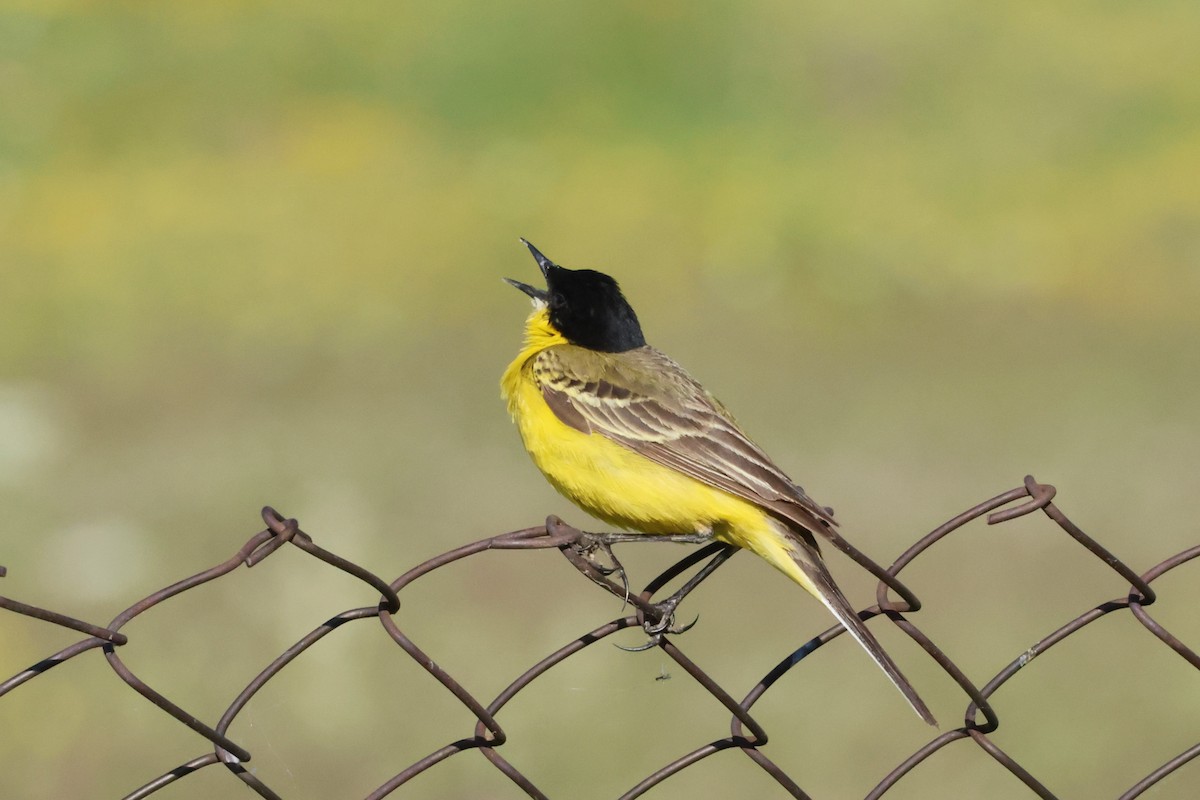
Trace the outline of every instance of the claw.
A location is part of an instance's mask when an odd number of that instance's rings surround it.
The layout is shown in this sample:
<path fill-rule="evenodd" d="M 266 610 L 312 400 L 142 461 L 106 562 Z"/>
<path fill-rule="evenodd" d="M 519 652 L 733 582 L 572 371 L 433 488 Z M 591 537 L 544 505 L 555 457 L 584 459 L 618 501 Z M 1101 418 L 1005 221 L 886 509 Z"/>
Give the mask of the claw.
<path fill-rule="evenodd" d="M 658 646 L 661 641 L 661 635 L 649 639 L 645 644 L 633 647 L 628 647 L 618 644 L 613 644 L 617 648 L 627 652 L 642 652 Z"/>

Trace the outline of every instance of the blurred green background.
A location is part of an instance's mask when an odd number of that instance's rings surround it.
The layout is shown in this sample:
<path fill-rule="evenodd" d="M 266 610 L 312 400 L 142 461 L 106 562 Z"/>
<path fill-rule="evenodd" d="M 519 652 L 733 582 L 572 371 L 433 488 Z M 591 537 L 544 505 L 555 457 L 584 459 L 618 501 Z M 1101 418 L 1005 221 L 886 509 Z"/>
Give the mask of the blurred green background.
<path fill-rule="evenodd" d="M 1200 7 L 1193 2 L 826 5 L 788 2 L 97 4 L 63 1 L 0 6 L 0 557 L 3 594 L 101 623 L 155 589 L 229 557 L 257 529 L 263 503 L 297 517 L 318 542 L 390 579 L 435 553 L 557 514 L 588 525 L 528 464 L 498 396 L 497 377 L 517 348 L 528 302 L 499 279 L 537 277 L 520 235 L 565 265 L 598 267 L 619 277 L 652 342 L 685 363 L 816 498 L 837 508 L 847 536 L 885 564 L 940 521 L 1033 475 L 1058 486 L 1061 508 L 1138 571 L 1196 542 L 1200 368 Z M 1054 649 L 996 694 L 1002 726 L 993 739 L 1063 798 L 1114 796 L 1197 739 L 1198 674 L 1126 615 L 1112 615 Z M 286 798 L 361 797 L 409 763 L 472 731 L 472 719 L 367 621 L 341 629 L 272 681 L 230 730 L 255 756 L 249 766 Z M 664 763 L 728 732 L 726 713 L 657 651 L 627 655 L 604 643 L 554 670 L 500 714 L 512 741 L 501 752 L 553 797 L 612 798 Z M 936 548 L 905 573 L 928 607 L 915 620 L 980 684 L 1052 629 L 1128 587 L 1040 517 L 991 529 L 979 525 Z M 210 722 L 267 661 L 331 614 L 376 600 L 357 583 L 287 551 L 138 617 L 120 656 L 149 683 Z M 205 750 L 204 742 L 121 685 L 94 651 L 0 700 L 0 796 L 115 798 Z M 492 553 L 442 571 L 406 592 L 401 625 L 470 688 L 490 698 L 533 661 L 621 611 L 553 553 Z M 771 689 L 757 712 L 773 739 L 765 751 L 816 797 L 859 797 L 932 734 L 850 641 L 841 639 Z M 738 697 L 829 618 L 770 567 L 741 555 L 688 601 L 703 618 L 680 645 Z M 1020 798 L 1029 793 L 978 749 L 959 742 L 902 782 L 888 797 Z M 664 784 L 649 797 L 783 797 L 746 758 L 723 752 Z M 514 798 L 523 794 L 471 752 L 424 774 L 396 797 Z M 959 724 L 966 700 L 898 631 L 874 624 L 948 730 Z M 0 614 L 0 673 L 12 674 L 79 637 L 30 620 Z M 1165 576 L 1154 615 L 1195 648 L 1200 641 L 1195 567 Z M 157 795 L 165 798 L 250 797 L 231 775 L 213 767 Z M 619 551 L 637 585 L 686 551 L 663 544 Z M 1146 796 L 1193 798 L 1200 768 L 1193 763 Z M 833 568 L 857 603 L 871 603 L 872 583 L 836 557 Z"/>

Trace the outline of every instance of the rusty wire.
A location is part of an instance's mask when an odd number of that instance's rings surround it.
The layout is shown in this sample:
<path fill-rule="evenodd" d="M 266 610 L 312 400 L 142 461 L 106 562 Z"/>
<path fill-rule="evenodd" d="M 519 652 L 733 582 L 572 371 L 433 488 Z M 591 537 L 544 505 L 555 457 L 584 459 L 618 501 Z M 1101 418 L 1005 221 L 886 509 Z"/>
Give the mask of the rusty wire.
<path fill-rule="evenodd" d="M 501 750 L 507 738 L 497 717 L 505 705 L 552 667 L 622 629 L 639 626 L 662 629 L 669 611 L 651 600 L 670 581 L 705 563 L 688 585 L 705 580 L 729 554 L 727 546 L 714 543 L 698 549 L 663 572 L 635 595 L 595 559 L 596 538 L 552 517 L 543 525 L 498 535 L 456 548 L 418 565 L 390 583 L 366 569 L 319 547 L 297 524 L 268 507 L 261 512 L 266 526 L 226 561 L 146 596 L 103 627 L 0 596 L 0 608 L 84 633 L 87 637 L 41 660 L 0 684 L 0 697 L 87 650 L 100 649 L 113 670 L 127 685 L 209 742 L 212 750 L 170 769 L 126 795 L 127 800 L 143 798 L 206 767 L 221 764 L 262 798 L 281 796 L 243 766 L 252 754 L 226 735 L 232 723 L 258 691 L 282 669 L 330 632 L 349 622 L 376 618 L 394 642 L 471 712 L 477 721 L 470 735 L 448 743 L 400 771 L 368 795 L 371 800 L 389 795 L 414 777 L 457 754 L 475 749 L 531 798 L 547 797 Z M 1200 656 L 1161 625 L 1145 610 L 1156 600 L 1152 582 L 1200 555 L 1200 544 L 1172 556 L 1138 574 L 1069 520 L 1053 502 L 1057 490 L 1026 476 L 1024 484 L 966 510 L 917 541 L 885 570 L 833 533 L 833 544 L 878 578 L 877 604 L 859 612 L 863 620 L 882 614 L 907 634 L 963 689 L 967 702 L 962 725 L 939 734 L 889 771 L 867 795 L 868 800 L 883 796 L 912 770 L 954 741 L 971 740 L 1042 799 L 1056 796 L 990 738 L 1001 722 L 989 700 L 998 688 L 1050 648 L 1107 614 L 1126 610 L 1154 636 L 1200 672 Z M 1100 603 L 1042 638 L 980 687 L 973 684 L 964 673 L 910 618 L 921 602 L 899 579 L 900 572 L 941 540 L 983 515 L 993 525 L 1039 511 L 1131 586 L 1127 595 Z M 239 693 L 215 724 L 208 725 L 141 680 L 121 661 L 117 650 L 130 642 L 121 629 L 134 618 L 171 598 L 244 566 L 252 567 L 288 544 L 368 584 L 380 598 L 376 605 L 347 610 L 327 620 L 283 652 Z M 436 570 L 485 551 L 556 548 L 593 583 L 632 604 L 633 612 L 588 631 L 531 666 L 489 702 L 479 699 L 410 639 L 398 619 L 403 589 Z M 670 631 L 654 639 L 655 644 L 731 713 L 730 733 L 671 761 L 621 794 L 622 800 L 638 797 L 704 758 L 727 749 L 738 749 L 795 798 L 809 798 L 796 779 L 773 762 L 764 750 L 769 735 L 750 712 L 776 681 L 845 630 L 836 625 L 808 642 L 770 669 L 740 701 L 683 652 Z M 1200 754 L 1200 742 L 1168 759 L 1118 796 L 1118 800 L 1132 800 Z"/>

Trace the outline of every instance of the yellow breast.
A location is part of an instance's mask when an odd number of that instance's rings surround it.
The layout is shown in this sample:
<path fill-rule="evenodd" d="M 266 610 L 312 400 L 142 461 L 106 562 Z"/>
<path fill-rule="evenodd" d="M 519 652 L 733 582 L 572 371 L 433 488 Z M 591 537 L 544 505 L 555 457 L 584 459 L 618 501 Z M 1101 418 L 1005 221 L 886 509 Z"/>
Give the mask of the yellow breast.
<path fill-rule="evenodd" d="M 567 344 L 544 318 L 544 312 L 535 312 L 527 327 L 527 345 L 503 374 L 501 389 L 525 446 L 537 467 L 560 493 L 597 518 L 623 528 L 653 534 L 667 534 L 712 531 L 722 538 L 743 546 L 743 536 L 765 525 L 763 511 L 751 504 L 655 462 L 599 434 L 581 432 L 561 422 L 545 402 L 532 373 L 531 359 L 543 348 Z"/>

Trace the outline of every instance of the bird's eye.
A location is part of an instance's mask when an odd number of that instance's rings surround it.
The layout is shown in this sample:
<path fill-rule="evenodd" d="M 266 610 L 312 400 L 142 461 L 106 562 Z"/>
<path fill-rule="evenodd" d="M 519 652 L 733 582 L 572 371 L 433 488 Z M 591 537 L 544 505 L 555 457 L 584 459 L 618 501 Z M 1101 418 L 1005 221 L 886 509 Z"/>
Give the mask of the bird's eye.
<path fill-rule="evenodd" d="M 566 305 L 566 301 L 564 295 L 559 292 L 555 292 L 550 295 L 549 302 L 551 308 L 560 309 Z"/>

